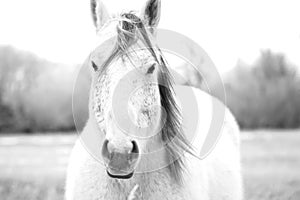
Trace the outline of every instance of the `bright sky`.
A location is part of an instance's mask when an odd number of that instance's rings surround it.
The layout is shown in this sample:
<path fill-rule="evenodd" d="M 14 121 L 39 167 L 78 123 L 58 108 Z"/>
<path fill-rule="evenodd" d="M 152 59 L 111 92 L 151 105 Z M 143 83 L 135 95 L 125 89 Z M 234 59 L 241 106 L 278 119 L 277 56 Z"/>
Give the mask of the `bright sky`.
<path fill-rule="evenodd" d="M 183 0 L 162 0 L 162 13 L 160 27 L 176 31 L 189 37 L 199 44 L 213 60 L 221 72 L 225 72 L 231 69 L 239 58 L 247 63 L 251 63 L 258 56 L 260 49 L 269 48 L 277 52 L 284 52 L 290 61 L 300 66 L 300 0 L 249 0 L 245 1 L 239 0 Z M 86 57 L 95 45 L 96 36 L 90 15 L 89 0 L 13 0 L 0 0 L 0 44 L 9 44 L 21 49 L 30 51 L 48 60 L 70 64 L 82 63 Z M 117 2 L 130 2 L 135 0 L 109 0 Z"/>

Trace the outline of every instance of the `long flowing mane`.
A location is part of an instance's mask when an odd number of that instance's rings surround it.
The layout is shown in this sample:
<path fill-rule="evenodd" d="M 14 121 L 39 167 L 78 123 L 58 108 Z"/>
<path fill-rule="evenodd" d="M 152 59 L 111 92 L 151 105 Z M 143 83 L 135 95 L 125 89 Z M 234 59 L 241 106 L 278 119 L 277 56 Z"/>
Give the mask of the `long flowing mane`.
<path fill-rule="evenodd" d="M 167 67 L 167 63 L 158 46 L 152 42 L 151 37 L 152 37 L 150 31 L 144 25 L 141 19 L 132 13 L 126 13 L 121 15 L 119 26 L 117 26 L 117 42 L 111 54 L 102 66 L 101 72 L 103 73 L 109 65 L 116 57 L 123 56 L 127 57 L 130 60 L 132 60 L 132 55 L 136 55 L 131 52 L 136 50 L 129 48 L 139 40 L 144 44 L 144 49 L 148 50 L 156 61 L 160 64 L 159 83 L 160 83 L 159 88 L 161 99 L 161 103 L 167 114 L 164 126 L 161 132 L 161 136 L 166 148 L 168 156 L 168 163 L 170 163 L 168 167 L 172 175 L 176 181 L 181 182 L 182 178 L 182 173 L 184 169 L 184 153 L 187 152 L 192 153 L 192 148 L 185 136 L 182 128 L 181 119 L 181 113 L 175 100 L 172 77 Z"/>

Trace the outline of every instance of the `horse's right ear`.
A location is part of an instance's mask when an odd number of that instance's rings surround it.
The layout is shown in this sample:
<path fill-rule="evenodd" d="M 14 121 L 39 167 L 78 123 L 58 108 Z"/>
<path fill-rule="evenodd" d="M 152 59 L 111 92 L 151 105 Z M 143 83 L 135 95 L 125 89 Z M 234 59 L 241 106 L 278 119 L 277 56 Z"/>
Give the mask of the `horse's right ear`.
<path fill-rule="evenodd" d="M 90 0 L 90 5 L 92 17 L 94 24 L 98 31 L 110 18 L 110 16 L 107 10 L 101 0 Z"/>
<path fill-rule="evenodd" d="M 148 26 L 152 27 L 156 27 L 158 24 L 160 19 L 161 7 L 161 0 L 147 0 L 146 6 L 145 7 L 143 11 L 144 19 L 145 19 Z"/>

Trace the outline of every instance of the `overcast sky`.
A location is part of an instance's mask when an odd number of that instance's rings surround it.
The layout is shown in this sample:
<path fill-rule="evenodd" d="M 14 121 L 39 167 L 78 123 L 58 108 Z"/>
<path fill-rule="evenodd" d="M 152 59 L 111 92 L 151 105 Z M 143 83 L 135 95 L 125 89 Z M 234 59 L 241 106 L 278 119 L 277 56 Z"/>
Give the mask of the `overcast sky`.
<path fill-rule="evenodd" d="M 269 0 L 249 0 L 245 1 L 237 0 L 205 0 L 186 0 L 182 1 L 176 0 L 162 0 L 162 13 L 160 27 L 176 31 L 189 37 L 198 43 L 208 54 L 222 72 L 226 72 L 233 67 L 239 58 L 248 63 L 252 62 L 258 55 L 260 49 L 270 48 L 275 51 L 285 53 L 290 61 L 300 66 L 300 11 L 299 0 Z M 0 44 L 9 44 L 21 49 L 30 51 L 49 60 L 69 64 L 82 63 L 97 41 L 94 28 L 90 17 L 89 0 L 0 0 Z M 123 2 L 127 0 L 118 0 Z"/>

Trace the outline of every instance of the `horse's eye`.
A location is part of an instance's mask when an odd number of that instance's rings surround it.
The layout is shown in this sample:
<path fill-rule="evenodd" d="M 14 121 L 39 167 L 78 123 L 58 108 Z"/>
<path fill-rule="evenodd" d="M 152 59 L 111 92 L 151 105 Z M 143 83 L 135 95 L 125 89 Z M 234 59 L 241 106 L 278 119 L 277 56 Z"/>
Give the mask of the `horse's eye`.
<path fill-rule="evenodd" d="M 97 71 L 98 70 L 98 66 L 92 61 L 91 61 L 93 69 L 95 70 L 93 71 Z"/>
<path fill-rule="evenodd" d="M 153 74 L 154 70 L 155 72 L 156 63 L 152 64 L 147 70 L 147 73 L 145 74 Z"/>

